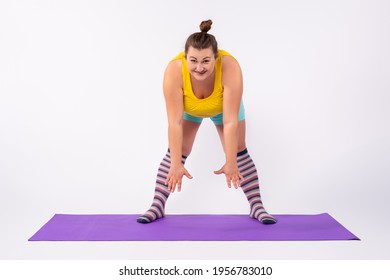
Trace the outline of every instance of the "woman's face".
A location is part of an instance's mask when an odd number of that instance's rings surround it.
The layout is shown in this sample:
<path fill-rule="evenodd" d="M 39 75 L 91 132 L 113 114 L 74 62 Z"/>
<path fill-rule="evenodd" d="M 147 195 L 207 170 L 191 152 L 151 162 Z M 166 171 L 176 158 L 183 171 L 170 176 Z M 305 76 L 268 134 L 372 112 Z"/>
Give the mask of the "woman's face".
<path fill-rule="evenodd" d="M 189 71 L 192 77 L 199 81 L 205 80 L 213 74 L 215 64 L 216 60 L 213 51 L 211 47 L 204 49 L 199 50 L 189 46 L 186 59 Z"/>

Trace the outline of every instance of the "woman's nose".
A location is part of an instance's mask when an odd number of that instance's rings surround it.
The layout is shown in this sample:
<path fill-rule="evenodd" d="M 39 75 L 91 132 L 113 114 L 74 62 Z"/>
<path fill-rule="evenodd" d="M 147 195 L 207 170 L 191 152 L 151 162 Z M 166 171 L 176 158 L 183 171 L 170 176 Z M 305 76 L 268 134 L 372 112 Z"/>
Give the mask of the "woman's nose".
<path fill-rule="evenodd" d="M 200 72 L 203 71 L 204 68 L 201 63 L 198 63 L 196 66 L 196 71 Z"/>

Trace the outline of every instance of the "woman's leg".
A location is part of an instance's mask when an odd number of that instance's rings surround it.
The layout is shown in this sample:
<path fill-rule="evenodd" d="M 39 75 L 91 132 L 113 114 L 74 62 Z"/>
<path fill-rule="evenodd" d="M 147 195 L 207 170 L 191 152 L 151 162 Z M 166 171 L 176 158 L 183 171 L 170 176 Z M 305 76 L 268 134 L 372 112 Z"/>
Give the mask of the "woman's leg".
<path fill-rule="evenodd" d="M 241 187 L 250 205 L 250 217 L 256 219 L 265 224 L 272 224 L 276 223 L 276 219 L 271 216 L 264 208 L 261 198 L 260 191 L 258 176 L 256 167 L 248 152 L 246 148 L 245 139 L 245 135 L 246 125 L 245 120 L 241 120 L 243 121 L 239 121 L 239 138 L 237 150 L 237 164 L 240 172 L 244 179 L 241 183 Z M 217 130 L 221 140 L 222 144 L 224 148 L 223 125 L 216 125 Z"/>
<path fill-rule="evenodd" d="M 137 221 L 141 223 L 149 223 L 155 220 L 164 216 L 165 212 L 165 204 L 170 194 L 170 192 L 165 182 L 167 176 L 169 171 L 171 162 L 170 159 L 170 152 L 168 151 L 160 164 L 157 174 L 156 184 L 153 201 L 151 206 L 148 211 L 138 218 Z M 201 123 L 188 121 L 189 120 L 183 120 L 183 136 L 182 159 L 183 166 L 187 157 L 191 152 L 192 148 L 196 135 Z"/>

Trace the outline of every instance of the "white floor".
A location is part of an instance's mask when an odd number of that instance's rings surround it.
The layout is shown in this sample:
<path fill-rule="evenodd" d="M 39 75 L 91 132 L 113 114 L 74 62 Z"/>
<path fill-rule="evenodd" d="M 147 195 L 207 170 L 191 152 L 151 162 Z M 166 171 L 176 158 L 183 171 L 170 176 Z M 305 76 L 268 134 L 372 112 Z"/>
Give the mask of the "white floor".
<path fill-rule="evenodd" d="M 336 259 L 369 260 L 390 259 L 390 244 L 388 240 L 390 225 L 385 215 L 372 217 L 366 215 L 352 219 L 347 223 L 342 223 L 351 231 L 359 237 L 362 241 L 310 241 L 300 242 L 296 241 L 274 242 L 168 242 L 31 242 L 27 241 L 52 215 L 52 213 L 39 217 L 22 213 L 18 215 L 3 217 L 3 224 L 8 225 L 2 230 L 0 244 L 1 250 L 0 259 L 21 260 L 45 259 L 64 260 L 73 259 L 78 260 L 89 259 L 93 260 L 106 259 L 118 260 L 123 259 L 141 260 L 164 259 L 168 260 L 177 259 L 195 260 L 208 259 L 222 260 L 231 259 L 294 260 L 331 260 Z"/>

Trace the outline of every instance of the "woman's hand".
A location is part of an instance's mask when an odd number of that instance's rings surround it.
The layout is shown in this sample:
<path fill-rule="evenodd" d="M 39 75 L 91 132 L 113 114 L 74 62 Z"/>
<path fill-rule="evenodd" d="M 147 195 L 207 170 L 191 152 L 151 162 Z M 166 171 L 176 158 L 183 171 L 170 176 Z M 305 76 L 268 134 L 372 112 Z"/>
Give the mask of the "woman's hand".
<path fill-rule="evenodd" d="M 191 179 L 193 178 L 189 173 L 184 167 L 183 165 L 178 165 L 180 166 L 171 166 L 166 180 L 165 183 L 170 191 L 173 192 L 175 191 L 176 187 L 179 192 L 181 191 L 182 182 L 182 178 L 184 175 L 188 178 Z"/>
<path fill-rule="evenodd" d="M 225 164 L 222 168 L 217 171 L 213 171 L 215 172 L 213 173 L 218 175 L 223 173 L 225 174 L 228 187 L 231 188 L 232 183 L 233 185 L 236 189 L 241 186 L 240 181 L 240 180 L 244 180 L 244 177 L 239 172 L 237 164 Z"/>

